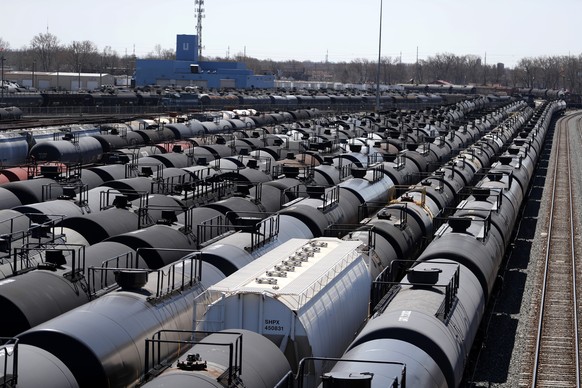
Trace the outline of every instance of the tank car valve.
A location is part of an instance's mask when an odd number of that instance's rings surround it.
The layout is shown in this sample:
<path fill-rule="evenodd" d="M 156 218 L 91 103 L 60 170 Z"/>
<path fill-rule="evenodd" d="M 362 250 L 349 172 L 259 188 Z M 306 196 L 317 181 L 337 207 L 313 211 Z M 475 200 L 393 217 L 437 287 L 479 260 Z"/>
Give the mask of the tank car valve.
<path fill-rule="evenodd" d="M 198 353 L 194 354 L 188 354 L 186 360 L 177 362 L 177 367 L 182 370 L 193 371 L 206 370 L 207 366 L 207 362 L 202 360 L 199 354 Z"/>

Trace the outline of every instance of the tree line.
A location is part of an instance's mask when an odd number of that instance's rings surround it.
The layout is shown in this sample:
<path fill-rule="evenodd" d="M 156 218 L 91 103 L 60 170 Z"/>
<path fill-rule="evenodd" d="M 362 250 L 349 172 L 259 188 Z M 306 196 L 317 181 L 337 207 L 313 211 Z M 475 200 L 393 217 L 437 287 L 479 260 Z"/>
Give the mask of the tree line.
<path fill-rule="evenodd" d="M 205 57 L 200 60 L 209 61 L 235 61 L 242 62 L 256 74 L 273 74 L 278 79 L 335 82 L 350 84 L 376 84 L 379 69 L 381 84 L 416 83 L 432 83 L 441 79 L 454 84 L 499 85 L 511 87 L 551 89 L 567 89 L 575 93 L 581 93 L 582 56 L 547 56 L 522 58 L 513 69 L 499 64 L 486 64 L 480 56 L 440 53 L 414 63 L 402 63 L 399 57 L 382 57 L 379 64 L 375 61 L 363 58 L 357 58 L 347 62 L 279 61 L 257 59 L 239 54 L 229 58 L 217 57 Z M 132 75 L 135 69 L 135 55 L 120 55 L 108 45 L 99 50 L 95 43 L 88 41 L 74 41 L 68 44 L 62 44 L 55 35 L 48 32 L 38 34 L 32 38 L 29 45 L 17 50 L 12 50 L 9 43 L 0 37 L 0 50 L 5 68 L 22 71 L 50 71 L 108 73 L 114 75 Z M 139 59 L 175 59 L 175 51 L 171 49 L 164 49 L 159 44 L 154 46 L 153 50 Z"/>

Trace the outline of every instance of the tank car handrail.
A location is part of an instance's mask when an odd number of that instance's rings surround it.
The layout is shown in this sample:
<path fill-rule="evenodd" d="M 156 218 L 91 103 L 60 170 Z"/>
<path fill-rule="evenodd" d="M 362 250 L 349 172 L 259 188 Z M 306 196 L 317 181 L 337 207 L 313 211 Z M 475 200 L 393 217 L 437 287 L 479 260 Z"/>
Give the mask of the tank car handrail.
<path fill-rule="evenodd" d="M 149 192 L 145 191 L 135 191 L 127 189 L 114 189 L 113 188 L 100 192 L 100 212 L 108 208 L 113 207 L 124 209 L 129 207 L 129 195 L 133 196 L 137 194 L 139 202 L 137 207 L 138 223 L 137 229 L 140 229 L 148 225 L 148 210 L 150 209 L 149 204 Z M 115 197 L 110 204 L 110 195 L 111 193 L 115 194 Z"/>
<path fill-rule="evenodd" d="M 411 201 L 404 200 L 403 196 L 399 197 L 399 198 L 391 200 L 389 205 L 402 205 L 398 207 L 399 212 L 399 216 L 398 221 L 393 224 L 400 229 L 405 229 L 408 224 L 408 203 L 406 203 Z M 376 215 L 377 219 L 391 218 L 391 214 L 386 215 L 384 209 L 381 209 Z"/>
<path fill-rule="evenodd" d="M 367 164 L 368 166 L 377 165 L 381 165 L 381 164 L 384 160 L 384 155 L 386 155 L 379 152 L 374 152 L 376 153 L 368 154 L 367 157 Z"/>
<path fill-rule="evenodd" d="M 14 387 L 18 386 L 18 347 L 19 339 L 15 337 L 0 337 L 0 357 L 4 359 L 0 372 L 0 376 L 2 376 L 2 387 Z M 8 373 L 9 369 L 9 361 L 10 357 L 12 360 L 11 374 Z"/>
<path fill-rule="evenodd" d="M 339 203 L 340 191 L 340 186 L 336 185 L 332 189 L 328 191 L 324 194 L 323 203 L 322 207 L 321 208 L 322 212 L 325 213 L 333 207 L 334 207 Z"/>
<path fill-rule="evenodd" d="M 263 246 L 277 237 L 279 233 L 279 226 L 280 222 L 279 213 L 260 220 L 257 227 L 257 232 L 251 233 L 251 246 L 244 249 L 249 252 L 253 252 L 257 249 Z"/>
<path fill-rule="evenodd" d="M 10 251 L 11 244 L 13 240 L 23 239 L 31 234 L 29 230 L 31 223 L 31 219 L 24 214 L 20 213 L 9 218 L 0 221 L 0 225 L 7 223 L 9 223 L 9 233 L 5 233 L 0 236 L 0 252 L 6 250 Z M 14 231 L 14 224 L 15 220 L 23 217 L 28 224 L 28 228 L 26 230 Z M 19 235 L 22 237 L 14 238 Z M 0 259 L 2 258 L 0 255 Z"/>
<path fill-rule="evenodd" d="M 182 187 L 186 179 L 186 175 L 179 175 L 177 176 L 172 176 L 165 178 L 162 176 L 158 179 L 153 180 L 150 185 L 151 188 L 150 192 L 155 193 L 167 195 L 173 195 L 176 191 L 176 187 Z"/>
<path fill-rule="evenodd" d="M 203 203 L 211 199 L 219 200 L 231 195 L 235 188 L 235 181 L 228 179 L 222 180 L 218 180 L 212 177 L 205 177 L 204 179 L 185 183 L 183 187 L 184 194 L 183 199 L 185 201 L 191 200 L 197 203 Z"/>
<path fill-rule="evenodd" d="M 375 249 L 376 235 L 376 226 L 368 223 L 361 224 L 365 221 L 362 219 L 362 223 L 354 224 L 337 224 L 339 223 L 332 224 L 326 227 L 323 232 L 323 237 L 337 238 L 348 241 L 357 241 L 359 240 L 351 238 L 353 233 L 364 232 L 368 232 L 367 244 L 362 243 L 361 250 L 371 256 L 371 252 Z"/>
<path fill-rule="evenodd" d="M 395 279 L 394 276 L 398 272 L 393 269 L 400 263 L 407 263 L 403 267 L 409 267 L 408 263 L 414 263 L 421 264 L 414 260 L 395 259 L 373 281 L 371 285 L 370 317 L 383 311 L 400 290 L 402 284 L 409 284 L 415 286 L 425 286 L 445 288 L 445 299 L 438 311 L 436 316 L 444 322 L 449 315 L 453 305 L 453 301 L 458 290 L 460 273 L 459 264 L 442 261 L 431 261 L 431 263 L 446 265 L 455 265 L 457 268 L 455 273 L 449 281 L 447 285 L 443 285 L 415 282 L 408 280 L 407 283 L 403 283 L 403 279 Z M 413 270 L 414 266 L 411 266 L 407 271 Z"/>
<path fill-rule="evenodd" d="M 381 165 L 379 163 L 375 166 L 370 166 L 370 164 L 367 165 L 372 169 L 372 181 L 370 182 L 374 183 L 378 182 L 382 179 L 384 174 L 382 171 Z"/>
<path fill-rule="evenodd" d="M 200 249 L 209 243 L 213 242 L 218 239 L 224 237 L 226 233 L 232 232 L 233 225 L 228 222 L 229 220 L 222 213 L 209 219 L 203 221 L 196 226 L 197 249 Z M 216 234 L 213 230 L 217 230 Z"/>
<path fill-rule="evenodd" d="M 176 277 L 175 273 L 176 267 L 180 266 L 185 267 L 184 263 L 187 261 L 191 261 L 190 270 L 190 277 L 187 286 L 192 287 L 196 281 L 196 283 L 200 283 L 202 278 L 202 261 L 199 257 L 203 253 L 200 251 L 193 251 L 189 249 L 165 248 L 154 248 L 140 247 L 136 249 L 136 259 L 139 259 L 140 254 L 145 251 L 164 252 L 181 252 L 188 253 L 183 258 L 166 267 L 153 271 L 158 273 L 156 292 L 155 296 L 148 300 L 153 301 L 171 293 L 179 289 L 181 291 L 185 289 L 185 275 L 184 271 L 181 271 L 181 284 L 177 288 L 176 283 Z M 164 293 L 164 277 L 168 277 L 168 284 Z M 163 271 L 167 267 L 167 273 Z"/>
<path fill-rule="evenodd" d="M 473 235 L 477 241 L 481 241 L 483 244 L 487 240 L 491 226 L 491 211 L 485 210 L 487 212 L 487 216 L 483 219 L 477 219 L 466 216 L 452 216 L 448 218 L 448 222 L 444 224 L 439 228 L 435 234 L 435 238 L 443 236 L 449 230 L 460 233 L 466 233 L 471 234 L 465 230 L 474 222 L 477 223 L 482 223 L 483 227 L 477 235 Z M 458 224 L 464 221 L 469 221 L 469 225 L 465 226 L 459 226 L 461 230 L 457 230 Z M 455 223 L 455 225 L 451 227 L 451 223 Z M 478 210 L 484 211 L 483 209 L 473 209 Z"/>
<path fill-rule="evenodd" d="M 243 247 L 247 252 L 252 252 L 264 245 L 278 236 L 279 232 L 279 213 L 271 213 L 251 211 L 227 211 L 225 214 L 226 219 L 233 219 L 234 221 L 232 226 L 235 231 L 239 231 L 246 232 L 251 234 L 251 245 Z"/>
<path fill-rule="evenodd" d="M 147 162 L 149 163 L 139 163 L 135 164 L 134 169 L 138 171 L 137 176 L 140 177 L 153 177 L 154 180 L 158 180 L 162 179 L 165 167 L 163 163 Z M 154 172 L 152 168 L 155 168 L 155 178 L 154 176 Z"/>
<path fill-rule="evenodd" d="M 268 175 L 270 175 L 273 168 L 272 166 L 273 160 L 271 157 L 267 156 L 261 156 L 261 149 L 257 149 L 256 151 L 256 155 L 251 157 L 253 158 L 250 160 L 256 160 L 259 162 L 263 162 L 264 166 L 265 166 L 261 171 Z M 279 157 L 280 155 L 280 149 L 278 149 Z M 241 161 L 242 161 L 243 157 L 240 157 Z M 248 164 L 247 162 L 247 167 L 249 167 Z M 258 168 L 260 167 L 256 167 L 254 168 Z"/>
<path fill-rule="evenodd" d="M 404 169 L 406 165 L 406 161 L 407 159 L 405 156 L 406 152 L 404 151 L 400 151 L 396 156 L 396 158 L 394 162 L 395 164 L 395 169 L 398 170 Z"/>
<path fill-rule="evenodd" d="M 492 207 L 491 211 L 498 212 L 502 208 L 503 204 L 503 197 L 504 199 L 503 191 L 508 189 L 508 186 L 503 188 L 493 187 L 486 187 L 490 191 L 489 196 L 494 196 L 496 203 L 494 207 Z M 475 194 L 478 190 L 482 188 L 482 186 L 474 186 L 469 188 L 470 190 L 470 195 L 474 196 L 479 194 Z"/>
<path fill-rule="evenodd" d="M 309 179 L 313 177 L 313 166 L 291 166 L 284 163 L 280 164 L 276 164 L 272 166 L 271 175 L 275 178 L 290 177 L 294 177 L 296 176 L 305 181 L 311 180 Z M 304 152 L 300 155 L 306 155 Z M 312 165 L 314 162 L 312 160 Z M 270 172 L 266 172 L 267 174 Z"/>
<path fill-rule="evenodd" d="M 68 216 L 61 214 L 42 214 L 41 216 L 49 220 L 38 223 L 33 221 L 40 214 L 36 213 L 22 213 L 31 220 L 29 231 L 31 232 L 32 238 L 37 238 L 39 241 L 39 245 L 43 238 L 49 238 L 49 241 L 55 241 L 57 235 L 62 235 L 62 233 L 56 234 L 55 231 L 56 229 L 60 228 L 62 232 L 63 227 L 58 225 Z"/>
<path fill-rule="evenodd" d="M 301 190 L 300 191 L 301 184 L 298 183 L 298 184 L 288 187 L 281 191 L 280 197 L 280 201 L 279 205 L 281 209 L 290 206 L 304 198 L 305 197 L 299 195 L 305 192 Z M 288 193 L 289 193 L 293 194 L 291 196 L 295 198 L 289 202 L 285 202 Z"/>
<path fill-rule="evenodd" d="M 445 171 L 442 169 L 438 169 L 432 174 L 431 178 L 438 180 L 440 183 L 436 188 L 437 192 L 442 192 L 444 191 L 445 183 Z M 454 173 L 454 168 L 453 171 Z M 454 193 L 457 194 L 459 193 Z"/>
<path fill-rule="evenodd" d="M 26 244 L 13 250 L 14 261 L 13 270 L 13 276 L 19 272 L 25 270 L 29 270 L 34 268 L 31 264 L 30 252 L 35 252 L 40 260 L 40 263 L 36 264 L 38 269 L 49 268 L 53 269 L 61 267 L 66 263 L 66 259 L 62 256 L 58 257 L 56 262 L 47 260 L 47 252 L 67 252 L 71 253 L 71 271 L 64 273 L 63 276 L 72 282 L 76 282 L 84 278 L 85 262 L 85 245 L 81 244 L 53 243 L 33 244 Z M 18 270 L 18 257 L 20 257 L 21 267 L 21 271 Z M 42 257 L 42 252 L 45 252 L 45 258 Z M 26 263 L 25 265 L 21 263 Z"/>
<path fill-rule="evenodd" d="M 115 274 L 119 272 L 130 270 L 135 272 L 148 273 L 153 272 L 148 269 L 142 269 L 137 267 L 121 266 L 108 267 L 103 265 L 100 267 L 88 267 L 88 291 L 90 299 L 94 299 L 99 296 L 106 294 L 110 291 L 120 286 L 117 282 L 110 284 L 108 283 L 106 274 L 111 273 Z M 101 280 L 101 288 L 95 288 L 96 281 L 94 280 L 96 272 L 99 272 Z M 106 261 L 112 261 L 124 256 L 126 257 L 132 254 L 132 252 L 124 253 Z"/>
<path fill-rule="evenodd" d="M 139 203 L 139 209 L 146 208 L 148 203 L 149 192 L 145 191 L 137 191 L 126 189 L 120 189 L 110 188 L 100 192 L 100 197 L 99 210 L 102 211 L 110 207 L 125 208 L 128 206 L 128 195 L 138 195 Z M 115 195 L 112 201 L 110 201 L 110 196 Z"/>
<path fill-rule="evenodd" d="M 151 338 L 145 338 L 145 348 L 144 371 L 142 374 L 142 382 L 145 382 L 154 377 L 162 371 L 164 367 L 160 349 L 163 344 L 177 344 L 188 349 L 195 345 L 202 346 L 214 346 L 227 347 L 229 350 L 229 364 L 227 369 L 219 376 L 215 378 L 219 382 L 227 378 L 227 386 L 230 387 L 238 376 L 242 375 L 242 371 L 243 337 L 243 333 L 232 331 L 222 331 L 218 334 L 237 336 L 232 343 L 209 342 L 202 342 L 195 339 L 189 340 L 167 340 L 161 339 L 162 334 L 171 334 L 176 333 L 180 334 L 187 333 L 191 333 L 193 338 L 204 333 L 206 336 L 217 333 L 212 331 L 186 330 L 175 330 L 165 329 L 154 333 Z M 182 364 L 178 361 L 178 369 L 184 368 L 186 370 L 193 365 L 187 362 Z M 152 360 L 152 364 L 150 367 L 150 356 Z M 196 362 L 202 360 L 192 360 Z"/>
<path fill-rule="evenodd" d="M 112 287 L 107 283 L 107 277 L 102 275 L 108 271 L 117 269 L 132 268 L 137 269 L 139 267 L 136 259 L 134 263 L 134 251 L 126 251 L 128 252 L 117 255 L 102 262 L 100 267 L 91 266 L 87 268 L 87 277 L 89 296 L 92 300 L 101 290 L 108 290 Z M 97 283 L 95 279 L 97 271 L 100 275 L 100 287 L 98 290 L 95 285 Z M 125 265 L 120 267 L 120 259 L 125 261 Z M 115 265 L 111 267 L 108 265 L 113 262 Z"/>

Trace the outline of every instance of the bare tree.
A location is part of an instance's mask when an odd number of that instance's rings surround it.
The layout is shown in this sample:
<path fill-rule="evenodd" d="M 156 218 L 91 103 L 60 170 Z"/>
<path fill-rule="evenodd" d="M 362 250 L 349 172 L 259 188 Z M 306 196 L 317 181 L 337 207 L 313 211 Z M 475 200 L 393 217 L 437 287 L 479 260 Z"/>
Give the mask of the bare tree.
<path fill-rule="evenodd" d="M 537 59 L 538 65 L 540 69 L 540 79 L 542 82 L 541 84 L 543 88 L 558 89 L 562 86 L 562 70 L 565 62 L 564 62 L 563 58 L 557 57 L 549 57 L 545 56 Z"/>
<path fill-rule="evenodd" d="M 536 75 L 537 71 L 536 60 L 533 58 L 526 57 L 528 58 L 522 58 L 518 63 L 514 71 L 514 75 L 516 79 L 516 85 L 531 88 L 536 87 Z"/>
<path fill-rule="evenodd" d="M 564 59 L 565 61 L 564 71 L 565 81 L 565 87 L 578 94 L 580 91 L 579 79 L 581 58 L 578 58 L 569 56 Z"/>
<path fill-rule="evenodd" d="M 33 37 L 31 41 L 31 45 L 32 49 L 35 53 L 35 56 L 40 60 L 41 70 L 45 71 L 49 71 L 51 69 L 51 65 L 55 55 L 59 50 L 59 42 L 57 37 L 51 33 L 47 32 L 48 33 L 41 33 Z"/>
<path fill-rule="evenodd" d="M 478 83 L 480 79 L 479 75 L 481 67 L 481 57 L 476 55 L 465 55 L 466 61 L 466 66 L 465 75 L 466 82 Z"/>
<path fill-rule="evenodd" d="M 10 49 L 10 45 L 9 42 L 5 41 L 4 39 L 0 37 L 0 51 L 5 51 Z"/>
<path fill-rule="evenodd" d="M 100 65 L 102 71 L 107 72 L 114 75 L 114 69 L 119 67 L 120 58 L 117 52 L 112 49 L 111 46 L 105 46 L 101 52 Z"/>
<path fill-rule="evenodd" d="M 335 80 L 342 83 L 349 83 L 350 81 L 350 76 L 348 66 L 349 65 L 345 62 L 341 62 L 332 65 L 332 69 L 333 75 Z"/>
<path fill-rule="evenodd" d="M 154 51 L 150 52 L 146 55 L 145 59 L 151 59 L 170 60 L 175 59 L 175 51 L 172 49 L 164 49 L 160 44 L 156 44 L 154 47 Z"/>
<path fill-rule="evenodd" d="M 248 69 L 252 70 L 254 73 L 259 74 L 262 70 L 263 69 L 261 60 L 252 57 L 244 56 L 240 56 L 235 60 L 245 63 Z"/>
<path fill-rule="evenodd" d="M 427 73 L 427 64 L 426 60 L 419 60 L 417 65 L 415 67 L 415 73 L 414 82 L 417 83 L 424 83 L 427 76 L 426 71 Z"/>
<path fill-rule="evenodd" d="M 97 54 L 97 47 L 93 42 L 89 41 L 73 41 L 68 47 L 70 54 L 71 64 L 76 72 L 80 72 L 88 65 L 88 60 L 92 55 Z"/>
<path fill-rule="evenodd" d="M 397 58 L 393 60 L 391 57 L 382 57 L 380 63 L 380 79 L 382 83 L 387 84 L 391 84 L 393 80 L 395 70 L 395 66 L 398 62 Z"/>
<path fill-rule="evenodd" d="M 365 83 L 369 81 L 373 81 L 375 77 L 376 71 L 376 66 L 367 59 L 358 58 L 351 61 L 347 66 L 348 73 L 350 76 L 350 83 Z"/>
<path fill-rule="evenodd" d="M 440 53 L 414 63 L 401 63 L 398 58 L 382 57 L 380 65 L 380 80 L 381 84 L 418 83 L 429 83 L 441 79 L 457 84 L 485 84 L 498 83 L 519 88 L 565 88 L 573 92 L 582 92 L 582 55 L 522 58 L 513 69 L 497 65 L 484 65 L 480 56 L 468 54 L 460 56 L 448 53 Z M 16 70 L 25 70 L 33 68 L 35 63 L 39 71 L 66 71 L 105 72 L 115 75 L 125 75 L 129 77 L 135 69 L 135 56 L 129 55 L 121 56 L 108 45 L 99 52 L 91 41 L 76 41 L 65 47 L 60 45 L 57 37 L 49 33 L 41 33 L 33 38 L 30 46 L 15 50 L 10 49 L 9 43 L 0 37 L 0 48 L 4 48 L 6 63 Z M 298 61 L 293 60 L 278 62 L 268 59 L 260 60 L 239 52 L 236 56 L 228 58 L 206 58 L 215 61 L 235 61 L 245 63 L 250 70 L 257 74 L 272 74 L 281 79 L 334 81 L 348 84 L 375 83 L 378 69 L 377 61 L 360 58 L 355 58 L 348 62 L 328 62 Z M 165 50 L 158 43 L 146 58 L 171 60 L 175 58 L 175 51 Z"/>
<path fill-rule="evenodd" d="M 433 57 L 431 57 L 427 60 L 429 69 L 432 69 L 432 75 L 435 80 L 446 80 L 451 79 L 452 76 L 451 69 L 457 61 L 455 55 L 450 53 L 441 53 L 443 54 L 438 54 Z"/>

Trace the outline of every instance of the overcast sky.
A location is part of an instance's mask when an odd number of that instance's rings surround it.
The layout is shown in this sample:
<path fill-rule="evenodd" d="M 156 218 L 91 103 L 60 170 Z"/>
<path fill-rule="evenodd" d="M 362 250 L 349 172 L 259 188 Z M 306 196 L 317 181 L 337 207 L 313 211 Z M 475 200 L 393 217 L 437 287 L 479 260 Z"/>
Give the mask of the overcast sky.
<path fill-rule="evenodd" d="M 470 54 L 485 57 L 488 64 L 502 62 L 512 68 L 520 58 L 556 55 L 578 55 L 582 53 L 582 40 L 579 26 L 582 15 L 582 0 L 383 0 L 382 57 L 400 58 L 407 63 L 415 63 L 417 54 L 420 60 L 439 53 Z M 377 62 L 380 0 L 204 0 L 205 15 L 202 32 L 203 54 L 211 57 L 241 54 L 261 59 L 285 60 L 289 59 L 340 62 L 363 58 Z M 16 1 L 2 0 L 0 16 L 0 37 L 9 43 L 12 50 L 28 46 L 35 35 L 48 31 L 57 37 L 62 45 L 85 40 L 93 41 L 101 52 L 108 45 L 120 55 L 135 53 L 139 57 L 153 51 L 157 44 L 166 49 L 175 49 L 176 34 L 196 34 L 195 0 L 24 0 Z"/>

